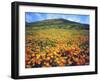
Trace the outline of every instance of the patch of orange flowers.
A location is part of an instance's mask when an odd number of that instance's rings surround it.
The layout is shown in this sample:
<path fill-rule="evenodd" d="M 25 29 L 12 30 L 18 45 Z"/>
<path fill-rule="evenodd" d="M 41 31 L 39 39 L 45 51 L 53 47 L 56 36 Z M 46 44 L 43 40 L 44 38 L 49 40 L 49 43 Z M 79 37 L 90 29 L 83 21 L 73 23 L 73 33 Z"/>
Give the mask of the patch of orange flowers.
<path fill-rule="evenodd" d="M 81 31 L 71 30 L 72 31 L 68 30 L 70 31 L 63 29 L 47 29 L 43 30 L 37 30 L 37 31 L 34 36 L 34 32 L 33 34 L 26 35 L 25 50 L 26 50 L 25 55 L 25 67 L 28 68 L 46 67 L 52 67 L 61 66 L 59 67 L 66 66 L 72 66 L 85 65 L 89 65 L 89 36 L 87 35 L 81 35 L 80 36 Z M 76 35 L 72 34 L 75 33 L 74 32 L 78 34 Z M 78 33 L 79 31 L 80 33 Z"/>
<path fill-rule="evenodd" d="M 89 64 L 89 50 L 90 49 L 86 48 L 86 46 L 80 47 L 82 46 L 78 47 L 80 46 L 73 44 L 70 46 L 65 45 L 67 44 L 55 44 L 55 46 L 51 47 L 53 46 L 47 46 L 43 47 L 39 46 L 35 46 L 35 42 L 34 44 L 29 45 L 31 46 L 26 46 L 26 58 L 25 62 L 26 64 L 26 68 L 41 67 L 48 67 L 63 66 L 70 66 L 81 65 L 85 65 Z"/>

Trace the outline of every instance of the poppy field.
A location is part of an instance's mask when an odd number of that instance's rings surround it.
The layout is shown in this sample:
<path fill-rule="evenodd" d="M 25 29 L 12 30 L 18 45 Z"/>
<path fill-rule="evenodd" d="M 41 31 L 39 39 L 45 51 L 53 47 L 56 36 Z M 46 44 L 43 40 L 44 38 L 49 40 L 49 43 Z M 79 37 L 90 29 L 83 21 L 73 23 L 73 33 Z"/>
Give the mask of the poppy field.
<path fill-rule="evenodd" d="M 47 27 L 26 27 L 25 44 L 25 68 L 30 68 L 47 67 L 59 67 L 76 66 L 85 65 L 89 65 L 89 30 L 85 29 L 67 29 L 63 28 L 51 27 L 45 28 Z"/>

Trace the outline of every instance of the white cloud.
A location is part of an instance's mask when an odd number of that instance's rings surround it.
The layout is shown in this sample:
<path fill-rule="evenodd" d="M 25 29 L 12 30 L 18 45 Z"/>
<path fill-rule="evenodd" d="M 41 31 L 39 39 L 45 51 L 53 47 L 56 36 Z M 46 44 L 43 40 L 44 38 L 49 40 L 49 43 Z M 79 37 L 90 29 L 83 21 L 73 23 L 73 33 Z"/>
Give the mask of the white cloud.
<path fill-rule="evenodd" d="M 57 15 L 51 14 L 47 14 L 46 17 L 46 19 L 52 19 L 59 18 L 59 16 Z"/>
<path fill-rule="evenodd" d="M 67 18 L 68 20 L 77 22 L 81 22 L 80 18 L 76 17 L 71 17 L 73 18 Z"/>
<path fill-rule="evenodd" d="M 34 14 L 38 17 L 39 20 L 44 20 L 44 19 L 41 14 L 37 13 L 38 14 Z"/>

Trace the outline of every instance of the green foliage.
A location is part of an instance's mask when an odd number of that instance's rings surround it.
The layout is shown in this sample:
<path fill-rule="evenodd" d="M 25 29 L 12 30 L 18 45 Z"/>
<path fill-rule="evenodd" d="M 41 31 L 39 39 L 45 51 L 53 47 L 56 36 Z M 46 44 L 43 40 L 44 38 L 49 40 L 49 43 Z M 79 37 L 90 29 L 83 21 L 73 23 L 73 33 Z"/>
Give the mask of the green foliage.
<path fill-rule="evenodd" d="M 88 30 L 89 29 L 89 25 L 85 24 L 77 23 L 78 22 L 73 22 L 68 20 L 62 19 L 48 19 L 50 20 L 46 20 L 33 23 L 26 23 L 26 27 L 28 28 L 29 27 L 33 27 L 37 29 L 38 26 L 40 28 L 38 29 L 51 28 L 57 28 L 70 29 L 79 29 L 77 30 L 82 29 L 87 29 Z"/>

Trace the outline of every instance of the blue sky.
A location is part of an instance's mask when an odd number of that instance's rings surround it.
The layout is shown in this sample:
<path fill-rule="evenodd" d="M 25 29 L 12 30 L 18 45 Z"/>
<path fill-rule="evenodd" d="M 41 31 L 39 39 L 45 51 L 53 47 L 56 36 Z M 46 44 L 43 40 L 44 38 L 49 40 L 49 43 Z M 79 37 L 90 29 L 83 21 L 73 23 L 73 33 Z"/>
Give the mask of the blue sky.
<path fill-rule="evenodd" d="M 86 24 L 89 24 L 89 16 L 87 15 L 81 15 L 67 14 L 62 14 L 48 13 L 38 13 L 30 12 L 26 12 L 25 15 L 25 21 L 29 23 L 43 20 L 50 19 L 60 19 L 58 18 L 66 19 L 72 21 L 78 22 Z"/>

